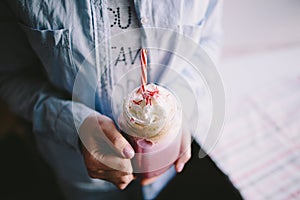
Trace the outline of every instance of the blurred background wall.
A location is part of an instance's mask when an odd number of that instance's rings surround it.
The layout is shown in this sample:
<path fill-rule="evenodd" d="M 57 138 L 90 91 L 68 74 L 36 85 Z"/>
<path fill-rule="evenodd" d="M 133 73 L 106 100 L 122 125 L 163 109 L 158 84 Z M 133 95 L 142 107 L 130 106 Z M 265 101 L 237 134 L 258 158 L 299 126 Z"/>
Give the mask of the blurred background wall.
<path fill-rule="evenodd" d="M 279 79 L 290 76 L 299 72 L 299 67 L 300 58 L 299 54 L 300 42 L 300 0 L 295 0 L 224 0 L 224 19 L 223 24 L 224 30 L 223 53 L 221 61 L 221 71 L 227 90 L 227 94 L 229 98 L 234 98 L 242 93 L 250 93 L 258 89 L 269 85 Z"/>
<path fill-rule="evenodd" d="M 267 51 L 273 51 L 285 48 L 291 48 L 300 45 L 300 0 L 263 0 L 265 1 L 257 0 L 224 0 L 224 31 L 225 35 L 224 40 L 224 51 L 223 60 L 227 59 L 251 54 L 264 53 Z"/>

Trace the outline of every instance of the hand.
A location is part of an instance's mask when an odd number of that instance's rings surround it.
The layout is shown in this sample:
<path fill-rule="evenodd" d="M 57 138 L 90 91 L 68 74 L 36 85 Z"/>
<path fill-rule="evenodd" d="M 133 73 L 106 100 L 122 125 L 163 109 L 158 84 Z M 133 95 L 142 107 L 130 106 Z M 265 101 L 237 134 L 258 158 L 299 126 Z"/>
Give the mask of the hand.
<path fill-rule="evenodd" d="M 190 160 L 191 156 L 191 136 L 189 133 L 183 132 L 182 135 L 181 141 L 181 145 L 178 159 L 175 162 L 175 170 L 179 173 L 182 171 L 186 163 Z M 155 176 L 157 177 L 146 178 L 141 180 L 141 184 L 143 185 L 147 185 L 152 183 L 160 176 Z"/>
<path fill-rule="evenodd" d="M 80 128 L 79 133 L 82 145 L 82 151 L 86 167 L 88 171 L 89 176 L 93 178 L 103 179 L 112 183 L 120 189 L 125 189 L 130 182 L 134 179 L 132 172 L 132 167 L 130 159 L 134 156 L 134 151 L 130 145 L 127 141 L 116 128 L 112 120 L 104 115 L 96 114 L 94 115 L 90 115 L 83 123 Z"/>

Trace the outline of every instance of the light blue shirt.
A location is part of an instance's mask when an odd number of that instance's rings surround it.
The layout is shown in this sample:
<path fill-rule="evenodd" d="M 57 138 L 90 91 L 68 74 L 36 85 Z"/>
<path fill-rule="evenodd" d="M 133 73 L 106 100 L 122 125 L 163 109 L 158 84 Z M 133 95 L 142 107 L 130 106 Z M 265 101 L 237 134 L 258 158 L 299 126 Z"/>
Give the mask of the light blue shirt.
<path fill-rule="evenodd" d="M 105 70 L 105 66 L 112 64 L 110 47 L 108 43 L 111 34 L 109 30 L 110 24 L 106 0 L 84 0 L 80 1 L 68 0 L 48 0 L 31 0 L 27 1 L 17 0 L 8 0 L 1 3 L 0 20 L 1 31 L 0 60 L 0 97 L 5 100 L 13 111 L 27 120 L 32 122 L 35 135 L 45 141 L 50 141 L 80 152 L 78 144 L 78 135 L 74 125 L 74 121 L 79 125 L 95 110 L 81 101 L 71 103 L 72 94 L 75 78 L 83 62 L 96 67 L 98 71 L 103 71 L 107 72 L 100 81 L 99 91 L 96 95 L 96 108 L 100 113 L 111 116 L 109 95 L 111 91 L 110 86 L 113 82 L 110 70 Z M 221 0 L 134 0 L 134 7 L 141 28 L 151 28 L 156 27 L 170 30 L 179 31 L 184 35 L 191 38 L 203 48 L 213 60 L 217 61 L 220 50 L 222 32 L 221 25 Z"/>

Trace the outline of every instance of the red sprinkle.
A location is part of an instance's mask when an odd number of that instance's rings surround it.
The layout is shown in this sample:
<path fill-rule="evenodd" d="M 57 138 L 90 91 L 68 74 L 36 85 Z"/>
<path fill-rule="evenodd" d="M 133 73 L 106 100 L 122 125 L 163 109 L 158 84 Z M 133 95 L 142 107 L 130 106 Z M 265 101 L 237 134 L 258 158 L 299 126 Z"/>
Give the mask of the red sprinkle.
<path fill-rule="evenodd" d="M 131 101 L 137 105 L 140 105 L 143 100 L 135 101 L 137 100 L 133 100 Z"/>
<path fill-rule="evenodd" d="M 146 105 L 150 104 L 151 106 L 152 104 L 152 97 L 156 96 L 157 97 L 158 97 L 159 91 L 157 87 L 152 91 L 148 90 L 147 90 L 144 92 L 143 93 L 141 88 L 138 89 L 136 93 L 141 93 L 143 98 L 146 102 Z M 136 105 L 140 105 L 143 100 L 135 101 L 137 100 L 132 100 Z"/>
<path fill-rule="evenodd" d="M 146 106 L 147 105 L 149 104 L 152 105 L 152 97 L 159 94 L 159 91 L 157 87 L 152 91 L 148 90 L 147 90 L 143 93 L 142 94 L 143 98 L 146 102 Z"/>

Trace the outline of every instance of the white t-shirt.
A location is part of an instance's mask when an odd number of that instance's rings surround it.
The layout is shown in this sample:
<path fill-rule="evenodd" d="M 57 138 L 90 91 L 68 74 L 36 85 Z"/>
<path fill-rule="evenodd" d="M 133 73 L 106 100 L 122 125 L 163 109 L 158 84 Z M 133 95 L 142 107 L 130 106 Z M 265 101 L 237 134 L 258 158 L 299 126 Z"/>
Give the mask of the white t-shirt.
<path fill-rule="evenodd" d="M 114 108 L 119 111 L 121 110 L 122 106 L 123 98 L 127 96 L 134 88 L 139 87 L 140 83 L 141 70 L 140 69 L 140 53 L 141 45 L 139 25 L 139 20 L 138 20 L 134 5 L 133 0 L 109 0 L 108 3 L 108 14 L 110 22 L 110 32 L 111 36 L 110 40 L 111 48 L 111 58 L 112 62 L 110 64 L 111 77 L 113 85 L 112 103 L 115 103 Z"/>
<path fill-rule="evenodd" d="M 136 45 L 140 46 L 139 44 L 139 40 L 134 41 L 132 40 L 123 41 L 122 45 L 120 45 L 120 41 L 115 41 L 120 38 L 122 34 L 127 34 L 125 33 L 131 34 L 127 31 L 134 29 L 139 28 L 139 22 L 136 14 L 134 5 L 132 0 L 125 0 L 127 1 L 119 0 L 109 0 L 108 3 L 108 11 L 110 23 L 111 41 L 111 49 L 112 55 L 117 55 L 111 59 L 114 61 L 111 63 L 112 67 L 116 67 L 118 68 L 122 67 L 129 68 L 133 65 L 139 63 L 139 49 L 136 49 Z"/>

